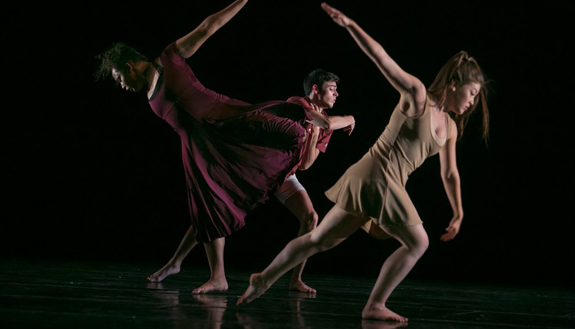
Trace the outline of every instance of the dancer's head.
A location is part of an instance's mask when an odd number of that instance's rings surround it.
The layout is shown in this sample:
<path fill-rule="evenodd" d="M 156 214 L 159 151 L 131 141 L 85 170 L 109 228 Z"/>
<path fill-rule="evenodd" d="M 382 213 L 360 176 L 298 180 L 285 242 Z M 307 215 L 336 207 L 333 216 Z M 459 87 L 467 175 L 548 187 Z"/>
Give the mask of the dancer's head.
<path fill-rule="evenodd" d="M 333 107 L 338 96 L 337 87 L 339 80 L 338 76 L 330 72 L 325 71 L 321 69 L 316 69 L 308 74 L 305 78 L 303 85 L 305 94 L 320 108 L 331 108 Z"/>
<path fill-rule="evenodd" d="M 461 51 L 454 56 L 441 68 L 434 81 L 428 89 L 428 94 L 437 102 L 437 106 L 442 107 L 452 115 L 457 125 L 459 138 L 463 135 L 463 131 L 468 121 L 469 117 L 475 110 L 480 101 L 483 117 L 483 135 L 486 140 L 488 139 L 489 122 L 489 116 L 487 104 L 487 81 L 479 65 L 476 60 L 468 55 L 465 51 Z"/>
<path fill-rule="evenodd" d="M 146 84 L 146 79 L 137 68 L 140 63 L 148 61 L 147 57 L 126 44 L 118 42 L 97 57 L 101 62 L 99 67 L 95 74 L 96 79 L 102 79 L 111 77 L 124 89 L 131 91 L 140 91 Z"/>

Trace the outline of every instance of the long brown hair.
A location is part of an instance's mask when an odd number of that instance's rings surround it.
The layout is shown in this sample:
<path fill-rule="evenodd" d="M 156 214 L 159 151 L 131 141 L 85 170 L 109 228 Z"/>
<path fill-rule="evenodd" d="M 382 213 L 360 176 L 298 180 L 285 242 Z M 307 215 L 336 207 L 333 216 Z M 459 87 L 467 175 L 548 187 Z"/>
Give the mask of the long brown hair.
<path fill-rule="evenodd" d="M 427 91 L 428 93 L 440 108 L 444 106 L 447 98 L 447 89 L 453 81 L 458 87 L 473 82 L 480 84 L 481 88 L 477 97 L 481 104 L 483 121 L 483 137 L 487 143 L 489 136 L 489 113 L 487 103 L 487 81 L 479 65 L 476 60 L 468 55 L 466 51 L 461 51 L 451 58 L 447 62 L 441 69 L 433 82 Z M 468 123 L 469 117 L 475 110 L 478 104 L 477 99 L 472 106 L 462 115 L 457 115 L 450 113 L 456 123 L 458 131 L 458 140 L 462 137 L 464 129 Z"/>

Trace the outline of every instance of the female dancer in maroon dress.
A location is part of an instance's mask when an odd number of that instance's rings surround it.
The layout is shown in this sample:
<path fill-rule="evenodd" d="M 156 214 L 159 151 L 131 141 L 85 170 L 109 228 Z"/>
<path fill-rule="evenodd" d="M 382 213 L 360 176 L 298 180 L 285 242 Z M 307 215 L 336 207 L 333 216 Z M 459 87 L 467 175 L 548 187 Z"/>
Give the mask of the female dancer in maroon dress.
<path fill-rule="evenodd" d="M 184 237 L 176 253 L 184 256 L 199 242 L 204 242 L 212 274 L 209 281 L 193 292 L 200 293 L 224 291 L 228 289 L 223 262 L 224 238 L 244 226 L 246 213 L 270 197 L 288 175 L 296 171 L 305 152 L 306 122 L 325 128 L 338 129 L 328 118 L 315 111 L 306 111 L 303 107 L 283 101 L 271 101 L 252 105 L 217 93 L 204 87 L 198 80 L 186 62 L 210 36 L 233 17 L 246 4 L 248 0 L 237 0 L 223 10 L 208 17 L 193 31 L 167 46 L 158 58 L 151 61 L 131 47 L 119 42 L 99 56 L 102 61 L 96 78 L 111 76 L 127 91 L 146 91 L 149 103 L 155 113 L 171 125 L 181 138 L 184 169 L 187 184 L 192 225 Z M 180 269 L 166 268 L 159 271 L 164 277 Z M 157 277 L 153 281 L 163 280 Z"/>

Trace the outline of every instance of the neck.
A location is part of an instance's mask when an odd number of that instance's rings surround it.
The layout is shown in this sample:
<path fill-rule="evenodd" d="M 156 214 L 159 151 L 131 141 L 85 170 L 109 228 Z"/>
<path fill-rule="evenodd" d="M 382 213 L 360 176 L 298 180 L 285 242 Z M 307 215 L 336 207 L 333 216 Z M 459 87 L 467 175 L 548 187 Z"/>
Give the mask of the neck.
<path fill-rule="evenodd" d="M 433 103 L 433 105 L 432 107 L 438 112 L 442 112 L 447 113 L 448 111 L 447 106 L 446 108 L 445 101 L 440 107 L 438 98 L 434 95 L 430 94 L 428 94 L 430 99 Z"/>
<path fill-rule="evenodd" d="M 150 84 L 150 82 L 153 77 L 155 72 L 154 72 L 152 63 L 150 62 L 145 62 L 143 69 L 143 76 L 145 77 L 148 87 Z"/>
<path fill-rule="evenodd" d="M 137 66 L 137 68 L 139 73 L 139 77 L 144 88 L 142 89 L 149 91 L 149 89 L 153 80 L 154 74 L 153 66 L 151 62 L 140 62 Z"/>
<path fill-rule="evenodd" d="M 323 111 L 324 109 L 325 111 L 325 107 L 322 106 L 317 103 L 319 103 L 316 98 L 313 97 L 313 95 L 309 95 L 308 98 L 310 99 L 311 103 L 315 104 L 319 109 Z"/>

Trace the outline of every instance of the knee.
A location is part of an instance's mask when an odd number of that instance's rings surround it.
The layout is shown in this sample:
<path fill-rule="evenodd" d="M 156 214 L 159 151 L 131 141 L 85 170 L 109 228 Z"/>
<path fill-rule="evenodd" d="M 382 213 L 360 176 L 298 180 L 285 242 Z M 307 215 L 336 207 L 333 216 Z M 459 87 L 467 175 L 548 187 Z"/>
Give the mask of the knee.
<path fill-rule="evenodd" d="M 427 235 L 425 235 L 425 236 L 419 239 L 409 248 L 412 253 L 419 258 L 420 257 L 425 253 L 429 246 L 429 241 Z"/>
<path fill-rule="evenodd" d="M 312 209 L 311 211 L 306 213 L 302 216 L 301 215 L 300 221 L 301 227 L 303 231 L 309 232 L 315 228 L 317 226 L 319 218 L 318 214 Z"/>

